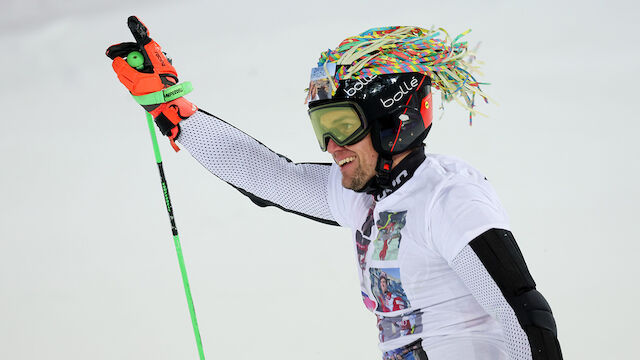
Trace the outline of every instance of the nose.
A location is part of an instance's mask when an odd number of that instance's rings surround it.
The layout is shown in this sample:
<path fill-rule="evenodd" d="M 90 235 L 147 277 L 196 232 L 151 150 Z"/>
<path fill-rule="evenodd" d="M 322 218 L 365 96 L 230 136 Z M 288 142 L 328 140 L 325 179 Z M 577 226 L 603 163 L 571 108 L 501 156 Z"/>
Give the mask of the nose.
<path fill-rule="evenodd" d="M 327 151 L 332 154 L 337 151 L 341 149 L 342 149 L 342 147 L 338 145 L 330 138 L 329 138 L 327 146 Z"/>

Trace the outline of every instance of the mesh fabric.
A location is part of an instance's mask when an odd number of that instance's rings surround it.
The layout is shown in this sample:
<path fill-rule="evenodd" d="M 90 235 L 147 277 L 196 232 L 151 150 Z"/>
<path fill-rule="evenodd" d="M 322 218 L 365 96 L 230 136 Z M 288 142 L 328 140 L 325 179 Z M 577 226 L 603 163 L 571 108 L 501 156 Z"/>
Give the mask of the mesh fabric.
<path fill-rule="evenodd" d="M 504 297 L 501 291 L 480 260 L 471 247 L 467 245 L 463 249 L 453 260 L 451 264 L 452 267 L 460 277 L 476 299 L 483 308 L 502 325 L 505 339 L 505 346 L 510 360 L 532 360 L 531 348 L 526 334 L 522 328 L 513 310 Z"/>
<path fill-rule="evenodd" d="M 250 136 L 220 119 L 199 110 L 187 120 L 180 123 L 181 130 L 177 140 L 196 159 L 209 171 L 224 181 L 254 196 L 267 201 L 290 211 L 311 217 L 328 221 L 335 221 L 330 212 L 327 199 L 330 164 L 293 163 L 288 159 L 274 152 Z"/>

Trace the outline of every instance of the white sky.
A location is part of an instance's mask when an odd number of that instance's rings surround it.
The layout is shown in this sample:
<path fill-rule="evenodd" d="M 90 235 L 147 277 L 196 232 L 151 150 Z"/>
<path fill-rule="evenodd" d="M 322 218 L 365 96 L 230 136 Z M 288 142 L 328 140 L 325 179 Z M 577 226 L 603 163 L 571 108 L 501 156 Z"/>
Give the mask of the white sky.
<path fill-rule="evenodd" d="M 132 40 L 125 23 L 128 15 L 137 14 L 149 27 L 152 35 L 173 58 L 182 80 L 192 80 L 196 90 L 188 97 L 202 108 L 225 119 L 295 161 L 328 161 L 327 155 L 318 151 L 303 103 L 309 72 L 321 51 L 335 46 L 344 38 L 378 25 L 443 26 L 454 35 L 472 27 L 469 42 L 482 41 L 479 58 L 485 62 L 486 91 L 500 104 L 480 107 L 490 117 L 476 119 L 470 128 L 464 112 L 449 104 L 442 120 L 436 122 L 428 140 L 430 151 L 462 157 L 481 170 L 492 182 L 511 217 L 513 229 L 539 287 L 554 309 L 565 359 L 630 359 L 636 356 L 639 293 L 637 259 L 639 237 L 634 226 L 639 209 L 640 155 L 637 139 L 640 129 L 635 96 L 640 56 L 635 35 L 638 5 L 631 1 L 482 1 L 255 2 L 203 1 L 2 1 L 0 20 L 2 126 L 0 188 L 0 359 L 196 359 L 197 354 L 144 115 L 117 80 L 103 51 L 109 44 Z M 361 302 L 349 230 L 329 227 L 271 208 L 262 209 L 200 167 L 185 151 L 175 154 L 164 141 L 161 146 L 207 358 L 350 359 L 379 358 L 375 320 Z"/>

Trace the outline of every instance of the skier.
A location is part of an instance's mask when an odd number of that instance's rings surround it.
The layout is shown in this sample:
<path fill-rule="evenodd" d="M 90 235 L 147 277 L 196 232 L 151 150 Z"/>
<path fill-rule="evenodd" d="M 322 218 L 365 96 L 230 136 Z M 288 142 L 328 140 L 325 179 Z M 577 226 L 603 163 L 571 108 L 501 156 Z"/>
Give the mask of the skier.
<path fill-rule="evenodd" d="M 385 272 L 381 272 L 379 276 L 378 283 L 378 287 L 381 294 L 377 296 L 377 301 L 379 305 L 379 311 L 384 312 L 389 312 L 396 311 L 404 309 L 407 306 L 401 296 L 397 296 L 390 291 L 389 286 L 389 278 Z"/>
<path fill-rule="evenodd" d="M 479 171 L 458 159 L 426 152 L 423 143 L 431 127 L 432 115 L 431 85 L 439 89 L 445 100 L 458 100 L 473 113 L 475 96 L 484 96 L 471 72 L 473 68 L 466 61 L 466 43 L 440 41 L 434 31 L 411 27 L 389 27 L 372 29 L 343 41 L 336 49 L 325 51 L 312 72 L 312 82 L 329 80 L 330 91 L 309 94 L 309 114 L 320 148 L 333 156 L 334 164 L 294 163 L 222 120 L 196 107 L 182 96 L 189 91 L 189 87 L 179 83 L 176 71 L 157 43 L 150 38 L 147 28 L 134 16 L 127 21 L 136 42 L 112 45 L 107 51 L 118 78 L 153 117 L 161 131 L 176 149 L 181 145 L 208 170 L 240 191 L 259 206 L 271 206 L 328 224 L 353 228 L 362 296 L 366 306 L 377 316 L 383 358 L 431 360 L 514 359 L 562 359 L 554 318 L 547 302 L 538 291 L 509 227 L 507 216 L 489 182 Z M 401 241 L 388 242 L 387 256 L 375 258 L 371 240 L 376 240 L 381 213 L 388 218 L 402 216 Z M 389 304 L 378 298 L 376 278 L 382 271 L 394 274 L 394 290 L 404 294 L 403 304 L 383 311 Z M 145 63 L 136 70 L 123 59 L 134 50 L 143 53 Z M 383 331 L 398 328 L 406 318 L 412 318 L 411 331 Z"/>
<path fill-rule="evenodd" d="M 380 218 L 377 224 L 378 230 L 378 234 L 377 238 L 374 242 L 375 247 L 374 256 L 374 260 L 391 260 L 396 259 L 401 239 L 401 230 L 404 226 L 406 212 L 388 214 L 386 213 L 380 213 Z"/>

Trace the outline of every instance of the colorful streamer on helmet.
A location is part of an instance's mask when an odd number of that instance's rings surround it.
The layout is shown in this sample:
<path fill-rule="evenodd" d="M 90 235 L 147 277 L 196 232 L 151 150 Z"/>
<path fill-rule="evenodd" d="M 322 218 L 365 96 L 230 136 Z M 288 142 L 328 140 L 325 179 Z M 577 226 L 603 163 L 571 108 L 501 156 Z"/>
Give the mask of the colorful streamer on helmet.
<path fill-rule="evenodd" d="M 334 61 L 339 67 L 333 79 L 333 93 L 337 87 L 340 80 L 367 77 L 373 75 L 414 72 L 428 75 L 432 80 L 432 85 L 441 92 L 443 103 L 454 100 L 470 112 L 470 125 L 474 114 L 485 115 L 475 110 L 475 98 L 477 94 L 488 103 L 488 98 L 479 87 L 486 84 L 478 82 L 473 74 L 478 74 L 478 68 L 472 65 L 475 55 L 468 47 L 467 42 L 460 39 L 472 30 L 463 32 L 452 40 L 448 33 L 442 28 L 429 30 L 417 27 L 401 26 L 390 26 L 370 29 L 358 35 L 344 39 L 336 49 L 330 49 L 322 53 L 317 66 L 321 66 Z"/>

